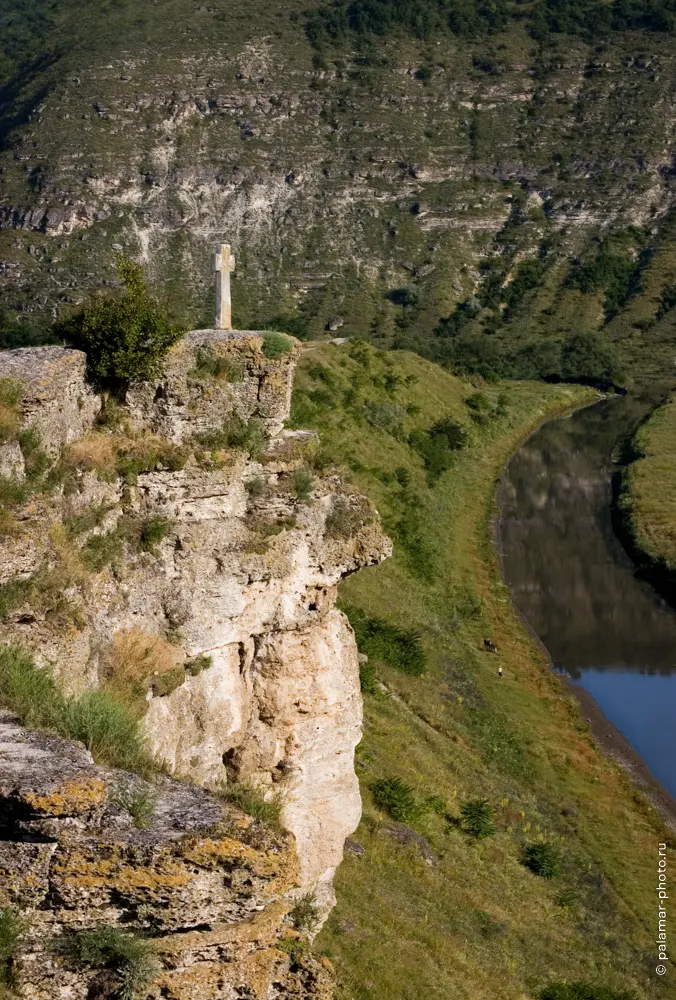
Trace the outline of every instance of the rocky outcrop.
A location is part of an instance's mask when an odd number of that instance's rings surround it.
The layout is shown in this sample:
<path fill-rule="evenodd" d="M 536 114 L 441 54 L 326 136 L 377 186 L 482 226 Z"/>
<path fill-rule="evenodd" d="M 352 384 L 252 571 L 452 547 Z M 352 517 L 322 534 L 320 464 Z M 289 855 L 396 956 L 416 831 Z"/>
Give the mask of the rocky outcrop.
<path fill-rule="evenodd" d="M 62 446 L 80 438 L 91 428 L 101 407 L 101 401 L 85 380 L 86 359 L 84 353 L 64 348 L 39 347 L 4 351 L 0 360 L 0 378 L 11 380 L 19 384 L 22 390 L 21 411 L 24 427 L 34 429 L 39 434 L 42 446 L 52 456 L 57 456 Z"/>
<path fill-rule="evenodd" d="M 205 330 L 189 332 L 170 352 L 162 379 L 132 388 L 127 395 L 127 405 L 131 414 L 154 432 L 176 441 L 214 427 L 235 412 L 246 421 L 254 415 L 262 420 L 269 436 L 279 434 L 289 411 L 293 370 L 295 365 L 296 348 L 290 346 L 295 342 L 289 339 L 289 350 L 277 358 L 270 358 L 260 351 L 265 342 L 265 334 L 248 331 L 230 331 L 226 339 L 222 331 Z M 211 373 L 222 377 L 209 378 Z"/>
<path fill-rule="evenodd" d="M 132 391 L 120 418 L 127 430 L 95 431 L 73 444 L 82 426 L 64 430 L 62 440 L 71 441 L 56 467 L 62 485 L 39 493 L 14 513 L 16 528 L 0 539 L 4 582 L 26 580 L 26 597 L 0 618 L 0 642 L 18 643 L 57 675 L 64 690 L 74 694 L 100 685 L 136 698 L 150 748 L 171 773 L 214 791 L 233 783 L 253 785 L 281 802 L 283 826 L 295 837 L 296 869 L 287 893 L 312 893 L 323 916 L 334 902 L 332 880 L 346 837 L 358 826 L 361 805 L 352 757 L 362 729 L 357 648 L 347 619 L 334 607 L 337 583 L 346 575 L 386 557 L 391 550 L 371 503 L 348 488 L 335 472 L 310 471 L 318 442 L 312 433 L 279 431 L 288 411 L 295 347 L 279 358 L 266 358 L 262 335 L 193 332 L 169 357 L 165 375 L 157 384 Z M 218 439 L 219 429 L 233 421 L 279 433 L 248 449 Z M 158 451 L 148 470 L 129 474 L 114 465 L 116 453 Z M 108 557 L 91 568 L 90 555 L 108 546 Z M 149 525 L 158 531 L 150 543 L 138 543 Z M 44 583 L 55 577 L 61 582 L 57 598 Z M 20 370 L 14 351 L 12 376 Z M 175 449 L 164 459 L 163 446 Z"/>
<path fill-rule="evenodd" d="M 23 729 L 8 713 L 0 711 L 0 907 L 21 912 L 21 934 L 11 957 L 11 980 L 24 1000 L 86 1000 L 118 997 L 125 970 L 124 962 L 86 960 L 77 945 L 84 935 L 117 926 L 143 950 L 146 975 L 136 968 L 137 988 L 133 995 L 148 1000 L 211 1000 L 246 996 L 256 1000 L 292 997 L 317 1000 L 331 996 L 332 979 L 326 966 L 292 948 L 297 934 L 286 918 L 292 905 L 290 891 L 299 883 L 293 838 L 266 828 L 193 785 L 165 779 L 153 785 L 133 775 L 98 767 L 80 745 Z M 139 802 L 147 809 L 140 823 Z"/>

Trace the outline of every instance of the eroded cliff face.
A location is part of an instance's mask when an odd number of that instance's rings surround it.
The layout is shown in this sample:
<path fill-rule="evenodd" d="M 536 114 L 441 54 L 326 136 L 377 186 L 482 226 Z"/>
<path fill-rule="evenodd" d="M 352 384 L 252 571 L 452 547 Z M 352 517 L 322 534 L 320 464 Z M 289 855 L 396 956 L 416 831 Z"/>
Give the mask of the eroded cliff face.
<path fill-rule="evenodd" d="M 100 403 L 84 382 L 84 356 L 50 347 L 0 356 L 0 377 L 22 378 L 22 425 L 42 427 L 49 413 L 52 487 L 44 482 L 13 513 L 0 543 L 3 584 L 21 589 L 0 622 L 0 642 L 18 643 L 55 671 L 63 688 L 72 694 L 103 685 L 142 712 L 149 746 L 174 775 L 211 789 L 247 781 L 282 799 L 282 823 L 295 838 L 297 869 L 287 894 L 313 892 L 323 916 L 333 903 L 332 876 L 342 856 L 343 841 L 359 822 L 360 801 L 352 754 L 360 738 L 361 704 L 356 644 L 347 620 L 334 606 L 336 585 L 346 575 L 386 557 L 391 549 L 372 507 L 315 458 L 319 444 L 313 434 L 280 430 L 288 410 L 296 347 L 276 360 L 264 356 L 262 335 L 193 332 L 170 355 L 165 375 L 157 384 L 129 392 L 126 406 L 104 408 L 104 424 L 92 425 Z M 167 996 L 202 998 L 202 993 L 177 992 Z M 77 420 L 69 420 L 71 398 Z"/>
<path fill-rule="evenodd" d="M 166 779 L 152 786 L 138 777 L 97 767 L 81 745 L 23 729 L 8 713 L 0 711 L 0 906 L 20 911 L 23 931 L 10 966 L 12 986 L 24 1000 L 112 1000 L 121 996 L 158 1000 L 199 1000 L 303 997 L 324 1000 L 332 995 L 331 968 L 294 949 L 298 936 L 286 920 L 299 876 L 293 837 L 271 831 L 195 786 Z M 111 967 L 111 963 L 84 960 L 77 944 L 86 933 L 117 925 L 125 935 L 142 935 L 152 942 L 142 960 Z M 152 797 L 152 816 L 141 830 L 135 825 L 128 804 L 142 794 Z"/>

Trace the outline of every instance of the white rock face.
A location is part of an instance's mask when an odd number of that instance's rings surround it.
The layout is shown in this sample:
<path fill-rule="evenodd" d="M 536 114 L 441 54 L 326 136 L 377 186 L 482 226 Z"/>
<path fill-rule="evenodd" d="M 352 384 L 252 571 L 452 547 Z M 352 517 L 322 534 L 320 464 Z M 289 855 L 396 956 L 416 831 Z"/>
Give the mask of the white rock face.
<path fill-rule="evenodd" d="M 359 823 L 361 804 L 353 760 L 362 720 L 357 647 L 347 619 L 335 609 L 336 586 L 346 575 L 386 558 L 392 549 L 368 500 L 348 491 L 338 475 L 315 476 L 309 498 L 297 498 L 293 474 L 317 442 L 314 435 L 286 431 L 269 441 L 260 461 L 251 461 L 243 450 L 228 449 L 216 464 L 197 449 L 178 472 L 161 468 L 139 475 L 135 486 L 84 471 L 67 495 L 50 497 L 23 514 L 21 535 L 0 538 L 0 565 L 4 582 L 26 576 L 61 562 L 59 521 L 105 505 L 105 519 L 88 536 L 114 529 L 120 517 L 139 526 L 161 517 L 167 533 L 148 553 L 119 542 L 121 556 L 101 571 L 72 584 L 65 596 L 79 611 L 70 625 L 44 608 L 23 605 L 0 621 L 0 642 L 19 642 L 33 653 L 37 662 L 50 665 L 69 694 L 113 682 L 131 670 L 127 688 L 147 690 L 144 724 L 150 746 L 174 774 L 215 790 L 234 782 L 249 782 L 283 801 L 282 820 L 296 838 L 300 875 L 298 892 L 314 891 L 324 916 L 334 902 L 332 879 L 347 837 Z M 194 433 L 217 428 L 232 415 L 256 418 L 274 434 L 288 412 L 294 357 L 266 360 L 259 334 L 217 339 L 199 333 L 173 351 L 160 393 L 146 387 L 134 393 L 128 413 L 136 428 L 190 443 Z M 48 374 L 53 360 L 60 387 L 67 381 L 69 405 L 59 411 L 66 423 L 55 425 L 54 448 L 84 434 L 100 402 L 73 375 L 76 366 L 83 372 L 82 355 L 57 349 L 55 355 L 27 355 L 27 374 L 47 373 L 32 397 L 47 400 L 50 413 L 58 403 Z M 194 376 L 198 353 L 209 347 L 213 358 L 243 377 L 234 383 Z M 11 352 L 14 377 L 22 377 L 21 352 Z M 144 669 L 146 653 L 153 665 Z"/>

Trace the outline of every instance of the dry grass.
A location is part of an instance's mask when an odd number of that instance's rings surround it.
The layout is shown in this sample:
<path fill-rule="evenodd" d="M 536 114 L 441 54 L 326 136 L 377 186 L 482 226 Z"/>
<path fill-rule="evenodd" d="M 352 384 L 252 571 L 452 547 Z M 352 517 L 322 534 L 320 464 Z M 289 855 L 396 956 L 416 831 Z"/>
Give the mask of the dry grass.
<path fill-rule="evenodd" d="M 92 432 L 64 449 L 62 461 L 67 468 L 77 468 L 89 471 L 94 471 L 103 478 L 115 476 L 117 452 L 114 439 L 111 435 L 100 432 Z"/>
<path fill-rule="evenodd" d="M 185 662 L 185 652 L 162 637 L 147 633 L 136 627 L 130 630 L 118 632 L 101 657 L 101 679 L 105 687 L 121 702 L 128 707 L 141 711 L 145 708 L 147 691 L 152 680 L 156 679 L 161 686 L 162 679 L 174 674 Z"/>

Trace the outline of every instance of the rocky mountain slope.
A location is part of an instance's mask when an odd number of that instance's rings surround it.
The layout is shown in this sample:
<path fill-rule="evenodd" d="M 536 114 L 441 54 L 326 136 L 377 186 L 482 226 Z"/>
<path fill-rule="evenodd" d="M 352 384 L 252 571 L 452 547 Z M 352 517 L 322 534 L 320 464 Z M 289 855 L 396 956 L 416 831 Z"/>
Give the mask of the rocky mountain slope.
<path fill-rule="evenodd" d="M 280 336 L 200 331 L 190 334 L 170 352 L 163 378 L 130 391 L 125 405 L 95 395 L 85 380 L 85 355 L 56 347 L 4 352 L 0 366 L 3 424 L 0 643 L 21 647 L 58 680 L 60 690 L 73 699 L 103 689 L 137 721 L 154 756 L 167 772 L 239 800 L 254 788 L 281 811 L 281 823 L 294 837 L 295 849 L 284 838 L 271 849 L 294 858 L 289 870 L 279 861 L 283 888 L 275 889 L 269 927 L 273 940 L 296 896 L 311 897 L 317 924 L 334 904 L 332 880 L 346 838 L 359 822 L 361 803 L 352 757 L 362 729 L 357 646 L 346 618 L 334 608 L 336 584 L 347 574 L 385 558 L 392 549 L 368 500 L 352 490 L 320 460 L 318 438 L 310 432 L 284 432 L 296 355 L 292 340 Z M 47 792 L 14 775 L 14 746 L 25 738 L 10 734 L 8 803 L 17 799 L 17 818 L 49 828 L 49 856 L 65 838 L 74 853 L 107 870 L 109 852 L 135 852 L 125 833 L 119 845 L 103 808 L 117 778 L 99 774 L 79 750 L 63 751 L 101 792 L 83 811 L 59 790 L 72 779 L 58 768 L 59 746 L 39 742 L 25 763 L 45 757 Z M 190 977 L 161 994 L 179 998 L 213 997 L 213 974 L 227 982 L 218 995 L 236 996 L 246 972 L 216 972 L 208 967 L 229 949 L 212 922 L 232 923 L 225 900 L 206 891 L 210 901 L 202 908 L 182 894 L 171 934 L 208 929 L 213 936 L 193 941 L 208 973 L 203 995 Z M 53 917 L 78 931 L 131 917 L 127 911 L 147 904 L 151 926 L 166 919 L 154 910 L 166 897 L 126 900 L 114 913 L 104 899 L 81 898 L 82 913 Z M 245 986 L 251 996 L 296 995 L 278 984 L 277 957 Z M 170 841 L 194 832 L 185 816 L 169 839 L 156 830 L 159 855 L 148 862 L 182 866 Z M 181 796 L 201 801 L 195 791 L 162 785 L 153 815 L 182 811 Z M 50 912 L 53 888 L 34 900 L 19 886 L 9 902 Z M 200 812 L 196 835 L 207 837 L 217 807 L 212 799 Z M 153 872 L 128 876 L 134 883 L 157 880 Z M 215 870 L 228 869 L 215 842 Z M 24 983 L 42 997 L 29 969 Z M 21 838 L 13 828 L 3 832 L 9 843 Z M 0 844 L 0 866 L 5 856 L 15 848 Z M 45 799 L 45 809 L 24 806 Z M 66 799 L 61 812 L 48 805 Z M 8 695 L 0 675 L 0 698 Z"/>
<path fill-rule="evenodd" d="M 400 27 L 365 39 L 354 31 L 314 48 L 307 35 L 306 3 L 254 0 L 241 9 L 174 0 L 138 12 L 132 4 L 63 4 L 59 19 L 40 6 L 29 15 L 15 0 L 4 0 L 3 146 L 0 155 L 0 268 L 5 306 L 47 318 L 114 279 L 114 252 L 121 250 L 138 257 L 194 317 L 210 314 L 210 244 L 225 238 L 236 246 L 235 308 L 240 325 L 255 326 L 280 316 L 289 330 L 316 336 L 328 323 L 388 344 L 394 340 L 448 355 L 448 344 L 431 333 L 459 302 L 468 303 L 467 331 L 502 351 L 525 345 L 531 351 L 570 332 L 604 330 L 619 346 L 626 367 L 638 373 L 672 364 L 674 257 L 670 210 L 673 199 L 673 43 L 669 31 L 640 28 L 646 19 L 625 17 L 623 29 L 585 34 L 584 17 L 543 33 L 511 7 L 494 32 L 477 36 L 434 30 L 422 41 Z M 576 6 L 540 4 L 550 13 Z M 536 373 L 547 366 L 538 354 Z"/>

